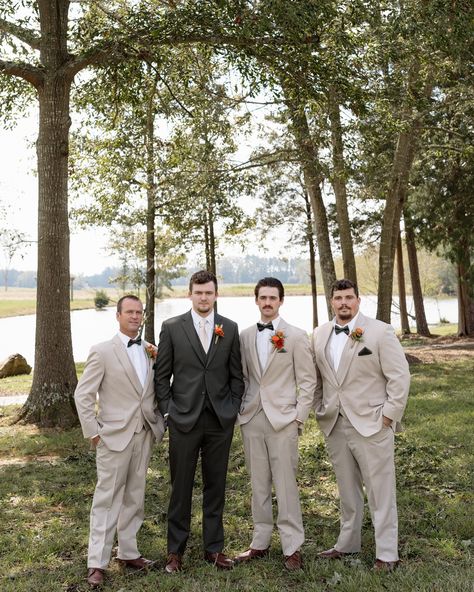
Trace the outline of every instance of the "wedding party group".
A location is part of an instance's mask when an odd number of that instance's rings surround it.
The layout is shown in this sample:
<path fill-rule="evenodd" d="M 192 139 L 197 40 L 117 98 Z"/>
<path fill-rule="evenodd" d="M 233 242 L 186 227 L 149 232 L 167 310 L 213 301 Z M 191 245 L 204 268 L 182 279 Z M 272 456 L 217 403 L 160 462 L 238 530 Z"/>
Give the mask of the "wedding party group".
<path fill-rule="evenodd" d="M 288 570 L 303 569 L 302 548 L 305 538 L 297 478 L 299 437 L 312 409 L 322 432 L 336 478 L 340 503 L 340 532 L 332 548 L 317 553 L 322 560 L 336 560 L 361 551 L 361 532 L 366 494 L 375 534 L 375 571 L 391 571 L 399 564 L 394 449 L 394 434 L 402 429 L 400 423 L 407 402 L 410 380 L 409 368 L 401 345 L 391 326 L 361 314 L 358 286 L 347 278 L 335 281 L 330 292 L 334 319 L 316 328 L 311 337 L 279 316 L 284 300 L 284 285 L 275 277 L 259 279 L 254 289 L 257 322 L 240 333 L 236 323 L 214 311 L 219 286 L 215 274 L 202 270 L 193 274 L 189 283 L 190 311 L 163 322 L 157 347 L 141 338 L 144 306 L 136 295 L 124 295 L 117 303 L 118 333 L 110 340 L 92 347 L 74 396 L 84 436 L 90 440 L 96 455 L 97 480 L 91 508 L 86 580 L 93 589 L 102 586 L 116 536 L 118 540 L 117 560 L 129 569 L 148 571 L 156 562 L 141 556 L 136 536 L 143 522 L 146 475 L 153 447 L 168 432 L 171 488 L 167 516 L 167 552 L 165 572 L 171 575 L 185 568 L 185 552 L 190 532 L 196 468 L 200 457 L 202 476 L 202 522 L 203 560 L 223 570 L 268 556 L 273 529 L 272 490 L 277 502 L 276 524 L 281 542 L 283 566 Z M 240 426 L 250 484 L 253 536 L 247 548 L 232 558 L 224 553 L 224 511 L 229 454 L 235 426 Z"/>

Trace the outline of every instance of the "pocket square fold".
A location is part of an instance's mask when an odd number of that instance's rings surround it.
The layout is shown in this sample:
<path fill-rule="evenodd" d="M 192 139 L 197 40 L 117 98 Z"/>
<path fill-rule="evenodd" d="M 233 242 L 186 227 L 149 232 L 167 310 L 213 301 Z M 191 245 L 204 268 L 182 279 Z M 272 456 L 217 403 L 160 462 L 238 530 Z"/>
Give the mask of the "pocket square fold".
<path fill-rule="evenodd" d="M 372 351 L 366 347 L 362 347 L 364 348 L 358 353 L 358 356 L 362 356 L 371 355 L 372 353 Z"/>

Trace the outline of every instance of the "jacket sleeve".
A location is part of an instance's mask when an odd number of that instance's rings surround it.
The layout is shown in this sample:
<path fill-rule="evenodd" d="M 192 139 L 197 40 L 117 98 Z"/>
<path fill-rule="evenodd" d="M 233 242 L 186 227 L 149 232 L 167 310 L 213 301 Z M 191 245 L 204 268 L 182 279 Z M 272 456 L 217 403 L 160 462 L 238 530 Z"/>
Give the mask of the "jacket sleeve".
<path fill-rule="evenodd" d="M 245 390 L 242 368 L 242 362 L 241 355 L 239 334 L 237 324 L 235 326 L 232 345 L 229 362 L 229 382 L 233 403 L 237 410 L 240 410 L 241 400 Z"/>
<path fill-rule="evenodd" d="M 409 367 L 402 347 L 391 326 L 387 324 L 381 343 L 379 356 L 382 372 L 386 380 L 386 393 L 387 397 L 382 410 L 383 415 L 396 422 L 400 422 L 406 406 L 409 391 L 410 381 Z"/>
<path fill-rule="evenodd" d="M 105 366 L 101 355 L 96 349 L 92 348 L 87 359 L 83 374 L 78 383 L 75 392 L 74 397 L 77 410 L 83 433 L 85 438 L 92 438 L 98 434 L 100 427 L 97 421 L 96 412 L 96 404 L 97 396 L 105 371 Z"/>
<path fill-rule="evenodd" d="M 166 322 L 162 324 L 158 345 L 158 352 L 156 361 L 154 382 L 155 380 L 155 394 L 160 412 L 164 416 L 168 411 L 169 403 L 171 396 L 171 379 L 173 372 L 173 348 L 169 328 Z"/>
<path fill-rule="evenodd" d="M 323 397 L 323 383 L 321 374 L 316 362 L 316 346 L 318 329 L 317 331 L 317 327 L 313 332 L 311 342 L 311 346 L 312 354 L 314 362 L 316 374 L 316 382 L 313 403 L 313 407 L 315 414 L 322 405 Z"/>
<path fill-rule="evenodd" d="M 307 334 L 303 331 L 298 335 L 293 352 L 293 361 L 297 388 L 298 392 L 296 410 L 297 408 L 297 420 L 302 422 L 306 421 L 313 406 L 317 381 L 315 366 L 309 340 Z"/>

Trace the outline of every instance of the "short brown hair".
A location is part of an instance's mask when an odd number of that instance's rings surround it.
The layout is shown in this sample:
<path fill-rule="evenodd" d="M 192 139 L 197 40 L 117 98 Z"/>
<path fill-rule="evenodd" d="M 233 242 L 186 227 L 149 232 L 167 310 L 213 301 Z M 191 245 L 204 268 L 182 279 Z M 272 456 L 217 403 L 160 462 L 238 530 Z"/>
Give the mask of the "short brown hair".
<path fill-rule="evenodd" d="M 283 300 L 284 296 L 284 288 L 282 283 L 279 279 L 272 277 L 266 277 L 259 280 L 256 285 L 254 291 L 256 300 L 258 297 L 259 291 L 261 287 L 273 287 L 278 289 L 279 297 L 280 300 Z"/>
<path fill-rule="evenodd" d="M 340 279 L 332 283 L 331 290 L 331 299 L 335 291 L 344 290 L 353 288 L 355 293 L 358 298 L 359 295 L 358 287 L 356 283 L 348 279 Z"/>
<path fill-rule="evenodd" d="M 201 270 L 194 273 L 191 277 L 189 283 L 189 293 L 192 294 L 192 289 L 194 284 L 204 284 L 208 283 L 212 281 L 214 283 L 216 294 L 218 291 L 218 284 L 216 276 L 212 272 L 205 270 Z"/>
<path fill-rule="evenodd" d="M 122 308 L 122 304 L 125 299 L 130 299 L 136 301 L 141 302 L 140 298 L 133 294 L 129 294 L 122 296 L 117 302 L 117 312 L 120 313 Z"/>

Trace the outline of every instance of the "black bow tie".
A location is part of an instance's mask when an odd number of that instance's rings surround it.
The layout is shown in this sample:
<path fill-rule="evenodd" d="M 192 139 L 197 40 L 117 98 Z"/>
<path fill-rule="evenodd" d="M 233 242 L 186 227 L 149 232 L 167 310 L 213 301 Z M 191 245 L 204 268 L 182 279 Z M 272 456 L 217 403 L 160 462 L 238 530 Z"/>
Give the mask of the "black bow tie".
<path fill-rule="evenodd" d="M 341 327 L 336 324 L 334 328 L 335 330 L 335 334 L 337 335 L 342 332 L 343 332 L 347 335 L 349 335 L 349 329 L 348 325 Z"/>
<path fill-rule="evenodd" d="M 265 324 L 264 324 L 257 322 L 257 327 L 259 332 L 265 330 L 265 329 L 274 330 L 274 328 L 272 322 Z"/>
<path fill-rule="evenodd" d="M 135 339 L 130 339 L 127 345 L 127 348 L 133 346 L 134 344 L 139 345 L 141 345 L 142 340 L 141 337 L 139 337 Z"/>

